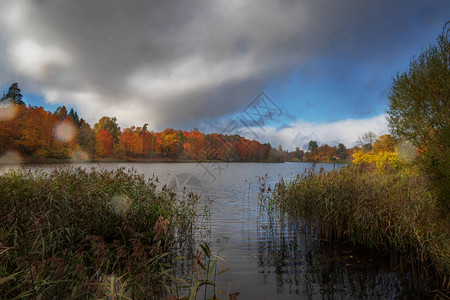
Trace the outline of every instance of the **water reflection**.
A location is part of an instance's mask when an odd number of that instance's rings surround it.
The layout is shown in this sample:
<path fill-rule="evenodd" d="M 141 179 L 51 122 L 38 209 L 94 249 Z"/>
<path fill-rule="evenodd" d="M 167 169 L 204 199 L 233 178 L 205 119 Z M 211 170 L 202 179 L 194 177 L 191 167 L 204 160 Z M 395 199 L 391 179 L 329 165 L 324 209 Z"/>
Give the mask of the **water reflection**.
<path fill-rule="evenodd" d="M 339 245 L 321 239 L 317 222 L 301 219 L 262 210 L 259 216 L 258 243 L 258 271 L 265 284 L 271 284 L 275 281 L 277 295 L 295 295 L 303 299 L 312 299 L 316 298 L 337 299 L 347 298 L 352 299 L 397 299 L 401 298 L 414 299 L 423 299 L 432 289 L 425 283 L 416 287 L 410 273 L 397 271 L 391 266 L 389 257 L 381 257 L 373 253 L 369 254 L 348 245 Z"/>
<path fill-rule="evenodd" d="M 230 163 L 226 172 L 212 182 L 196 164 L 180 163 L 171 164 L 165 163 L 145 164 L 133 163 L 111 164 L 73 164 L 87 169 L 95 166 L 111 170 L 120 167 L 132 168 L 148 177 L 157 176 L 160 187 L 168 184 L 181 193 L 185 192 L 183 185 L 186 184 L 200 192 L 202 196 L 199 207 L 202 216 L 207 212 L 205 219 L 199 218 L 198 222 L 203 228 L 195 231 L 194 238 L 180 234 L 175 246 L 181 252 L 174 252 L 175 256 L 187 254 L 191 259 L 195 256 L 199 241 L 207 241 L 212 248 L 212 252 L 226 259 L 231 270 L 218 276 L 216 282 L 221 292 L 240 293 L 239 299 L 390 299 L 396 298 L 423 299 L 432 288 L 428 285 L 414 286 L 414 279 L 409 272 L 401 272 L 385 258 L 356 249 L 321 240 L 317 224 L 312 220 L 305 220 L 278 214 L 276 210 L 265 210 L 260 206 L 258 178 L 267 173 L 267 184 L 273 186 L 281 178 L 290 179 L 304 172 L 305 168 L 311 168 L 313 164 L 301 163 L 267 164 L 255 163 Z M 191 271 L 190 260 L 179 261 L 176 271 L 178 277 Z M 322 168 L 326 171 L 333 169 L 333 164 L 317 164 L 316 169 Z M 221 293 L 220 298 L 226 298 Z"/>

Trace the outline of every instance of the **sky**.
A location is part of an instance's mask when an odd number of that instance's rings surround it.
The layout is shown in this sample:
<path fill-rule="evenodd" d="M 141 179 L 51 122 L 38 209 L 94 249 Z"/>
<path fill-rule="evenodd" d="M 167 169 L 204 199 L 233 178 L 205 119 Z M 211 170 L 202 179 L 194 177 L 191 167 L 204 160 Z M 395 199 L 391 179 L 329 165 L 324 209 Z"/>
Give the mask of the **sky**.
<path fill-rule="evenodd" d="M 61 105 L 76 109 L 80 115 L 92 125 L 103 116 L 116 116 L 121 128 L 148 123 L 149 130 L 160 131 L 169 128 L 188 130 L 196 128 L 204 132 L 225 132 L 234 123 L 238 134 L 290 150 L 296 147 L 306 148 L 309 140 L 335 145 L 341 142 L 348 146 L 354 145 L 361 134 L 369 130 L 381 135 L 388 132 L 385 115 L 392 78 L 399 72 L 406 71 L 411 58 L 434 44 L 444 25 L 450 18 L 450 1 L 372 1 L 252 0 L 182 1 L 38 0 L 0 0 L 0 90 L 5 91 L 12 82 L 18 82 L 26 103 L 52 110 Z M 259 123 L 235 122 L 244 119 L 249 107 L 262 91 L 277 108 L 277 114 L 265 116 Z"/>

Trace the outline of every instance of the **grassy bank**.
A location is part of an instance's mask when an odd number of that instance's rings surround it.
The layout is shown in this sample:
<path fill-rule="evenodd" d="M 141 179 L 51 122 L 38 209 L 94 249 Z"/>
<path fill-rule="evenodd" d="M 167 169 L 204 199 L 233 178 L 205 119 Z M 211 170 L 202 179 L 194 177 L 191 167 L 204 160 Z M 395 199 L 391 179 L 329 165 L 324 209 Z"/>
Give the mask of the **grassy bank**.
<path fill-rule="evenodd" d="M 450 259 L 450 216 L 438 209 L 435 198 L 428 190 L 426 181 L 417 175 L 400 173 L 388 174 L 380 174 L 368 167 L 347 166 L 337 170 L 317 174 L 306 173 L 289 183 L 279 182 L 274 190 L 268 194 L 267 204 L 288 214 L 318 221 L 322 237 L 329 240 L 349 241 L 355 244 L 384 253 L 390 253 L 397 256 L 417 273 L 426 277 L 432 275 L 438 279 L 443 289 L 449 291 Z"/>
<path fill-rule="evenodd" d="M 173 193 L 165 189 L 158 191 L 153 182 L 134 172 L 121 169 L 115 171 L 72 169 L 57 169 L 50 172 L 24 173 L 12 171 L 0 176 L 0 298 L 81 298 L 102 297 L 113 291 L 131 298 L 144 298 L 161 293 L 163 280 L 170 263 L 168 249 L 174 229 L 189 228 L 192 224 L 195 213 L 196 196 L 190 195 L 183 202 L 177 201 Z"/>

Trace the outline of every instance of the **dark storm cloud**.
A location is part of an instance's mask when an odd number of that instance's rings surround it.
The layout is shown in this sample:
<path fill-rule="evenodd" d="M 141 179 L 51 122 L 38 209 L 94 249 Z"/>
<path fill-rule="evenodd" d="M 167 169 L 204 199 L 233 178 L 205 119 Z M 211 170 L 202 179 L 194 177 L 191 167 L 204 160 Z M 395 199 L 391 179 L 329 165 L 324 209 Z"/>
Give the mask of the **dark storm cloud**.
<path fill-rule="evenodd" d="M 276 76 L 282 76 L 311 60 L 318 60 L 330 56 L 338 56 L 344 60 L 366 60 L 374 53 L 386 50 L 386 43 L 393 42 L 402 34 L 407 38 L 414 38 L 411 30 L 413 22 L 431 23 L 445 5 L 443 1 L 415 2 L 393 1 L 166 1 L 35 1 L 15 0 L 0 2 L 0 65 L 2 69 L 0 86 L 19 79 L 29 89 L 44 93 L 49 101 L 76 105 L 82 114 L 91 122 L 106 114 L 115 115 L 125 124 L 149 123 L 156 129 L 191 126 L 199 119 L 211 119 L 235 112 L 244 107 Z M 390 56 L 402 49 L 391 46 Z"/>

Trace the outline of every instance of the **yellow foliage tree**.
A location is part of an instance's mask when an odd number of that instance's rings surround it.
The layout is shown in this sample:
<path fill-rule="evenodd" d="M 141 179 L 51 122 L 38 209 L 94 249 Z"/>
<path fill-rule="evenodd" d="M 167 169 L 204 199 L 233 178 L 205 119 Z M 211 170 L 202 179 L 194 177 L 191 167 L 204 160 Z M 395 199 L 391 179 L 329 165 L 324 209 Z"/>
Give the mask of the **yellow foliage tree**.
<path fill-rule="evenodd" d="M 381 135 L 375 142 L 371 151 L 365 152 L 363 149 L 354 153 L 353 156 L 353 163 L 360 165 L 363 164 L 375 164 L 379 173 L 386 173 L 393 169 L 397 169 L 401 165 L 401 161 L 396 151 L 394 146 L 395 142 L 392 136 L 388 135 Z"/>

